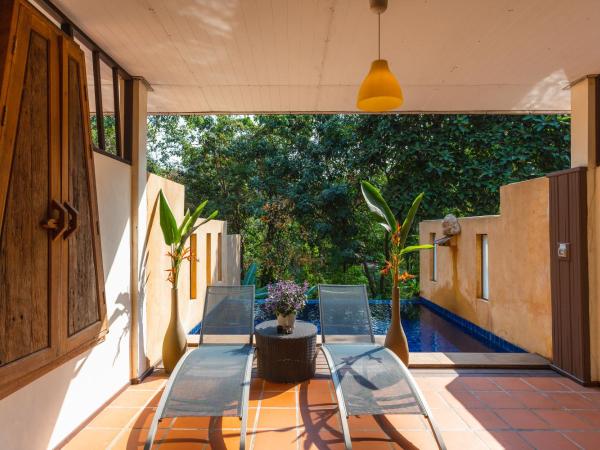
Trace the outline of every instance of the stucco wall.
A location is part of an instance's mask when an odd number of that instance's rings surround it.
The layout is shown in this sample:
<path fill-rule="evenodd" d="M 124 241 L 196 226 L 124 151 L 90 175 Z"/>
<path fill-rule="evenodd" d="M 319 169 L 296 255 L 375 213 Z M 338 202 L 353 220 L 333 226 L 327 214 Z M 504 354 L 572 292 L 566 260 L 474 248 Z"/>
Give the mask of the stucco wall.
<path fill-rule="evenodd" d="M 129 321 L 130 299 L 130 196 L 130 166 L 95 153 L 95 161 L 103 263 L 106 285 L 107 316 L 109 321 L 109 331 L 104 342 L 53 370 L 0 401 L 1 448 L 15 450 L 31 450 L 51 448 L 57 445 L 129 381 Z"/>
<path fill-rule="evenodd" d="M 192 328 L 200 322 L 206 289 L 208 282 L 207 271 L 210 272 L 210 285 L 224 285 L 239 284 L 239 263 L 235 265 L 235 249 L 230 248 L 228 244 L 230 237 L 227 233 L 227 222 L 218 220 L 213 220 L 198 228 L 195 233 L 197 237 L 197 247 L 196 251 L 197 265 L 196 277 L 197 283 L 197 295 L 196 299 L 190 301 L 190 306 L 187 318 L 188 329 Z M 207 239 L 210 234 L 210 258 L 208 258 Z M 221 256 L 221 270 L 218 269 L 219 259 L 217 255 L 220 250 Z M 221 246 L 218 245 L 218 235 L 221 234 Z"/>
<path fill-rule="evenodd" d="M 146 354 L 151 366 L 162 360 L 162 343 L 164 335 L 170 316 L 170 284 L 167 280 L 167 274 L 166 269 L 170 268 L 169 258 L 167 254 L 168 249 L 164 242 L 160 225 L 160 216 L 158 202 L 158 194 L 161 188 L 168 201 L 178 223 L 184 218 L 184 199 L 185 193 L 184 186 L 149 173 L 146 187 L 148 206 L 148 223 L 144 254 L 146 285 L 145 310 L 146 322 L 144 329 L 146 334 Z M 180 270 L 179 287 L 179 313 L 186 328 L 185 318 L 188 314 L 189 284 L 189 263 L 185 260 Z"/>
<path fill-rule="evenodd" d="M 238 233 L 233 235 L 227 235 L 226 245 L 228 254 L 227 263 L 227 273 L 229 278 L 228 281 L 230 285 L 239 285 L 241 281 L 241 253 L 240 255 L 241 247 L 241 237 Z"/>
<path fill-rule="evenodd" d="M 149 173 L 147 186 L 148 212 L 148 223 L 144 254 L 146 293 L 145 307 L 146 313 L 146 353 L 149 365 L 154 365 L 162 359 L 162 344 L 164 335 L 170 316 L 170 284 L 166 279 L 166 270 L 170 265 L 160 226 L 160 216 L 158 206 L 158 191 L 162 189 L 179 224 L 184 215 L 184 201 L 185 193 L 184 186 Z M 227 222 L 214 219 L 196 230 L 197 242 L 197 299 L 190 299 L 190 265 L 188 261 L 184 262 L 180 270 L 179 285 L 179 313 L 184 329 L 189 332 L 201 319 L 207 280 L 207 256 L 206 235 L 211 234 L 211 264 L 210 271 L 213 285 L 222 284 L 239 284 L 240 276 L 239 253 L 239 237 L 227 235 Z M 222 262 L 221 281 L 218 280 L 217 257 L 219 232 L 222 236 L 221 253 Z M 237 243 L 237 249 L 230 243 Z"/>
<path fill-rule="evenodd" d="M 549 358 L 552 354 L 549 231 L 548 179 L 538 178 L 529 181 L 503 186 L 500 191 L 500 215 L 460 218 L 461 234 L 453 239 L 452 246 L 437 248 L 437 281 L 431 281 L 431 251 L 422 251 L 420 257 L 420 283 L 422 296 L 509 341 L 527 350 Z M 489 246 L 489 300 L 478 298 L 478 281 L 480 276 L 478 266 L 477 234 L 487 234 Z M 438 238 L 442 236 L 441 220 L 420 222 L 419 230 L 421 243 L 430 243 L 430 233 L 435 233 Z"/>

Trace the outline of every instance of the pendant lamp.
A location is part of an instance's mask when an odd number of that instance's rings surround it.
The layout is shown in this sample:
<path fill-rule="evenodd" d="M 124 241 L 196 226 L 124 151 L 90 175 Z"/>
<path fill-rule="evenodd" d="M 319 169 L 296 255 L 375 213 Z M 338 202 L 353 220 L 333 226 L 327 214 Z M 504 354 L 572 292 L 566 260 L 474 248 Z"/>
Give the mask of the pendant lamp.
<path fill-rule="evenodd" d="M 403 102 L 403 96 L 401 88 L 397 80 L 389 68 L 387 60 L 381 58 L 381 40 L 380 23 L 381 15 L 387 8 L 387 0 L 370 0 L 370 7 L 372 11 L 378 15 L 378 59 L 372 62 L 370 70 L 360 86 L 357 101 L 357 107 L 362 110 L 368 112 L 383 112 L 395 109 L 401 106 Z"/>

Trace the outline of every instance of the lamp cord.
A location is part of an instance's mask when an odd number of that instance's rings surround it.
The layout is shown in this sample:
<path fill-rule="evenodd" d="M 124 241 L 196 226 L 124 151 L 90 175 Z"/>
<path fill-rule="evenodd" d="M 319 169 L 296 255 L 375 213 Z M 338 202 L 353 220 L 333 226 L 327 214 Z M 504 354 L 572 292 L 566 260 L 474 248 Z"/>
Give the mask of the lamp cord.
<path fill-rule="evenodd" d="M 378 13 L 378 59 L 381 59 L 381 50 L 380 52 L 381 46 L 381 38 L 380 23 L 381 15 L 382 14 Z"/>

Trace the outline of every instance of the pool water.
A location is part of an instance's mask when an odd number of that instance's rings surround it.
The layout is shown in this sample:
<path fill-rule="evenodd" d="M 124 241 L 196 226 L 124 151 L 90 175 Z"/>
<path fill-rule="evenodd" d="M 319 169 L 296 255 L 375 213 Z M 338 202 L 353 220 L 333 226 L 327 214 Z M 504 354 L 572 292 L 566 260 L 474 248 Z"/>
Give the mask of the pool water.
<path fill-rule="evenodd" d="M 523 352 L 523 350 L 472 324 L 442 308 L 424 299 L 402 300 L 401 311 L 402 325 L 408 340 L 409 350 L 413 352 Z M 372 318 L 372 326 L 376 335 L 383 335 L 388 331 L 391 315 L 391 300 L 370 300 L 369 304 Z M 318 300 L 309 300 L 303 310 L 298 314 L 297 319 L 315 323 L 320 333 L 319 312 Z M 255 304 L 255 324 L 265 321 L 275 319 L 273 315 L 266 311 L 264 300 L 257 300 Z M 192 334 L 199 334 L 200 324 L 191 331 Z"/>
<path fill-rule="evenodd" d="M 408 343 L 408 347 L 411 352 L 496 352 L 521 351 L 493 335 L 478 332 L 456 323 L 437 313 L 424 302 L 417 300 L 402 300 L 400 308 L 400 315 Z M 369 305 L 373 327 L 373 333 L 378 334 L 385 334 L 389 327 L 392 309 L 390 300 L 370 300 Z M 298 319 L 314 323 L 320 331 L 319 316 L 319 304 L 317 300 L 309 300 L 305 307 L 298 315 Z M 276 318 L 265 310 L 264 301 L 257 301 L 255 305 L 255 320 L 256 324 Z"/>

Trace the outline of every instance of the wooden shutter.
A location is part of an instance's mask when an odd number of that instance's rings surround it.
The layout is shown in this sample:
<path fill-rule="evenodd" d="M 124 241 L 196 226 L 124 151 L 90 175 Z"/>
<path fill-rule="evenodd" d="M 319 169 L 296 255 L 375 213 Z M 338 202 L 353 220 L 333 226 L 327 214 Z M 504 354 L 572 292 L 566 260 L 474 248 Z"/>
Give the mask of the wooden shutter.
<path fill-rule="evenodd" d="M 66 318 L 65 327 L 61 334 L 66 337 L 66 350 L 68 351 L 91 339 L 95 339 L 105 327 L 105 304 L 103 271 L 101 260 L 100 241 L 93 157 L 90 139 L 89 118 L 85 72 L 85 62 L 83 53 L 73 41 L 63 37 L 61 67 L 63 100 L 62 123 L 62 137 L 63 169 L 64 173 L 62 185 L 64 202 L 70 213 L 70 227 L 65 236 L 65 259 L 63 281 L 67 287 L 66 300 L 62 317 Z"/>
<path fill-rule="evenodd" d="M 59 264 L 62 244 L 58 235 L 63 224 L 61 205 L 52 201 L 60 198 L 60 174 L 59 131 L 56 120 L 59 116 L 58 77 L 58 35 L 51 25 L 21 8 L 18 16 L 13 51 L 9 51 L 3 79 L 3 96 L 6 100 L 6 114 L 0 138 L 0 381 L 4 383 L 16 380 L 53 360 L 57 354 L 58 303 L 60 294 Z M 43 226 L 56 228 L 51 231 Z"/>
<path fill-rule="evenodd" d="M 0 0 L 0 82 L 0 399 L 98 342 L 102 338 L 107 326 L 94 169 L 90 136 L 84 55 L 74 42 L 26 2 Z"/>

